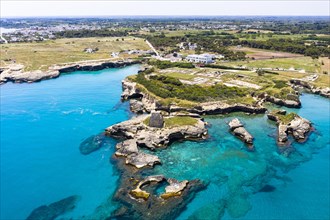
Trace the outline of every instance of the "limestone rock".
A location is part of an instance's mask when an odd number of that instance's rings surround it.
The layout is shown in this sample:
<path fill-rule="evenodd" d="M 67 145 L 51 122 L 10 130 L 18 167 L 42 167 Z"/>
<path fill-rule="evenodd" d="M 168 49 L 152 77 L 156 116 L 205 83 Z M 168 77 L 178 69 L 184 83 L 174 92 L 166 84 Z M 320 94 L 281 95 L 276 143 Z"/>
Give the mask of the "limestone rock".
<path fill-rule="evenodd" d="M 243 125 L 239 120 L 240 119 L 234 118 L 228 124 L 233 134 L 241 139 L 247 144 L 250 146 L 248 146 L 249 150 L 253 150 L 253 136 L 245 129 Z"/>
<path fill-rule="evenodd" d="M 309 132 L 310 132 L 311 128 L 311 124 L 308 120 L 298 116 L 296 116 L 288 125 L 288 129 L 291 134 L 292 132 L 293 137 L 297 140 L 305 140 L 306 137 Z"/>
<path fill-rule="evenodd" d="M 170 185 L 165 187 L 165 193 L 161 195 L 161 198 L 166 199 L 167 199 L 174 196 L 180 196 L 182 192 L 185 188 L 189 182 L 186 180 L 179 182 L 179 181 L 175 179 L 170 178 L 166 180 Z"/>
<path fill-rule="evenodd" d="M 146 115 L 142 115 L 127 121 L 111 126 L 106 129 L 106 134 L 113 137 L 131 139 L 135 139 L 138 145 L 152 149 L 168 146 L 171 142 L 176 141 L 188 139 L 201 139 L 206 138 L 207 134 L 207 130 L 205 126 L 205 122 L 200 119 L 196 119 L 196 124 L 192 125 L 185 125 L 174 127 L 169 128 L 165 127 L 161 128 L 156 128 L 145 125 L 145 121 L 150 116 Z"/>
<path fill-rule="evenodd" d="M 135 154 L 139 152 L 136 142 L 137 141 L 133 139 L 130 139 L 126 140 L 117 144 L 116 147 L 117 151 L 115 153 L 116 156 L 125 156 L 125 157 L 131 154 L 135 153 Z"/>
<path fill-rule="evenodd" d="M 233 130 L 240 127 L 244 127 L 243 126 L 239 120 L 240 119 L 235 118 L 231 120 L 228 125 L 229 125 L 230 129 Z"/>
<path fill-rule="evenodd" d="M 288 131 L 287 126 L 288 125 L 280 124 L 278 126 L 278 142 L 281 144 L 283 144 L 287 142 L 288 140 L 288 138 L 287 129 Z"/>
<path fill-rule="evenodd" d="M 277 122 L 278 126 L 278 142 L 280 145 L 284 145 L 288 140 L 288 135 L 290 134 L 298 141 L 303 141 L 307 139 L 308 134 L 312 129 L 312 127 L 311 122 L 306 119 L 305 119 L 294 113 L 290 113 L 289 115 L 286 115 L 286 112 L 279 110 L 274 110 L 267 115 L 269 119 Z"/>
<path fill-rule="evenodd" d="M 142 168 L 148 166 L 152 167 L 157 164 L 160 164 L 160 159 L 158 158 L 159 157 L 154 155 L 143 153 L 144 152 L 140 152 L 135 154 L 130 154 L 126 159 L 126 164 L 130 164 L 136 167 L 137 168 Z"/>
<path fill-rule="evenodd" d="M 142 102 L 138 100 L 132 99 L 130 101 L 130 110 L 135 113 L 140 114 L 142 114 L 144 111 L 144 106 Z"/>
<path fill-rule="evenodd" d="M 164 121 L 163 116 L 158 112 L 152 112 L 150 117 L 149 124 L 150 127 L 161 128 L 163 127 Z"/>
<path fill-rule="evenodd" d="M 253 136 L 248 132 L 247 131 L 244 127 L 237 127 L 239 128 L 235 128 L 233 131 L 234 134 L 244 140 L 245 143 L 249 144 L 253 144 Z"/>
<path fill-rule="evenodd" d="M 295 100 L 285 99 L 280 99 L 272 96 L 266 95 L 265 100 L 274 104 L 275 104 L 291 108 L 299 108 L 301 107 L 301 103 L 299 99 L 299 97 L 295 96 Z M 288 97 L 290 97 L 293 99 L 292 97 L 294 96 L 292 93 L 292 95 Z"/>
<path fill-rule="evenodd" d="M 152 182 L 156 182 L 157 183 L 161 182 L 166 179 L 165 178 L 163 175 L 155 175 L 153 176 L 149 176 L 143 180 L 139 182 L 139 183 L 135 189 L 130 191 L 130 193 L 134 198 L 139 199 L 147 200 L 151 194 L 141 189 L 144 186 Z"/>

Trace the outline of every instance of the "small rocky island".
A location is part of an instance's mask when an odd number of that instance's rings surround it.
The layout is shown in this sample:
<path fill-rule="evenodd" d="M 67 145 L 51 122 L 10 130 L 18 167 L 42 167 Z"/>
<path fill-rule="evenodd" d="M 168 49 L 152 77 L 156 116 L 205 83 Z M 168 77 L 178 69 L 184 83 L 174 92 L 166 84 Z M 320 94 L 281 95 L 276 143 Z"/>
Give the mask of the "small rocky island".
<path fill-rule="evenodd" d="M 235 118 L 231 120 L 228 125 L 229 125 L 230 129 L 233 134 L 241 139 L 247 144 L 247 148 L 252 151 L 253 149 L 254 151 L 253 140 L 253 136 L 245 129 L 243 125 L 239 120 L 240 119 Z"/>
<path fill-rule="evenodd" d="M 312 126 L 311 122 L 306 119 L 301 117 L 295 113 L 291 113 L 287 114 L 285 110 L 275 110 L 267 114 L 268 120 L 269 119 L 276 122 L 278 126 L 278 135 L 277 140 L 280 147 L 280 151 L 286 155 L 292 150 L 288 142 L 289 141 L 288 136 L 291 135 L 296 141 L 300 142 L 304 142 L 308 138 L 308 134 L 312 131 Z"/>

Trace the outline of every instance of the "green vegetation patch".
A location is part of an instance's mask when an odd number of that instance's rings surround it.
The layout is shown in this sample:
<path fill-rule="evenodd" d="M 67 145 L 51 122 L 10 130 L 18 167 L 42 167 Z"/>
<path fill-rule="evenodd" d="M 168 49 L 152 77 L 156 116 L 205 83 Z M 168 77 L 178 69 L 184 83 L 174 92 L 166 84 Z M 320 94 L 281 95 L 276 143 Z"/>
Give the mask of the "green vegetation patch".
<path fill-rule="evenodd" d="M 151 60 L 147 63 L 150 65 L 152 65 L 160 69 L 173 68 L 173 67 L 186 68 L 195 68 L 195 67 L 192 63 L 178 62 L 165 61 L 157 60 Z"/>
<path fill-rule="evenodd" d="M 182 126 L 195 125 L 197 122 L 197 120 L 198 119 L 187 116 L 181 116 L 183 117 L 176 116 L 178 117 L 172 117 L 166 118 L 164 119 L 166 128 L 170 128 Z"/>
<path fill-rule="evenodd" d="M 173 117 L 165 118 L 164 119 L 165 128 L 170 128 L 183 126 L 194 125 L 197 123 L 197 120 L 198 119 L 187 116 L 177 116 Z M 147 126 L 149 126 L 150 118 L 150 116 L 143 121 L 143 123 Z"/>
<path fill-rule="evenodd" d="M 240 97 L 245 97 L 250 94 L 251 90 L 249 89 L 234 87 L 228 87 L 224 85 L 220 84 L 209 86 L 190 85 L 182 84 L 178 79 L 167 76 L 163 76 L 151 77 L 148 80 L 143 73 L 139 73 L 136 78 L 136 82 L 144 86 L 147 90 L 155 95 L 164 99 L 169 98 L 176 98 L 196 102 L 205 102 L 210 101 L 225 100 Z"/>
<path fill-rule="evenodd" d="M 285 114 L 285 115 L 280 113 L 280 111 L 279 110 L 275 110 L 270 113 L 270 114 L 275 116 L 278 117 L 278 118 L 281 123 L 286 124 L 290 123 L 296 116 L 298 116 L 297 114 L 292 112 L 293 113 Z"/>

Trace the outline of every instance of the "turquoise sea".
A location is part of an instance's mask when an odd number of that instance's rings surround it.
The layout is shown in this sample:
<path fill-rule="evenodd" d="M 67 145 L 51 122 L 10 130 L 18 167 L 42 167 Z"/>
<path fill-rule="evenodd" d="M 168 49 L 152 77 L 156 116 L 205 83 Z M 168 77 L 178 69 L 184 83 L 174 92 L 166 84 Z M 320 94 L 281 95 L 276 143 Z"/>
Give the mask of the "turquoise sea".
<path fill-rule="evenodd" d="M 24 219 L 38 206 L 51 203 L 72 195 L 79 195 L 80 199 L 75 210 L 60 217 L 78 219 L 82 216 L 93 216 L 94 209 L 102 204 L 108 204 L 104 212 L 111 212 L 117 206 L 107 202 L 115 190 L 118 177 L 117 171 L 108 160 L 114 151 L 115 141 L 109 138 L 101 149 L 88 155 L 82 155 L 79 150 L 79 146 L 86 138 L 100 133 L 108 126 L 128 119 L 132 116 L 126 103 L 120 102 L 121 80 L 138 71 L 139 65 L 129 67 L 89 72 L 79 72 L 63 75 L 56 79 L 30 84 L 15 84 L 9 83 L 0 86 L 1 94 L 1 219 Z M 181 180 L 199 178 L 209 184 L 206 190 L 200 192 L 177 219 L 186 219 L 192 216 L 209 219 L 330 219 L 329 198 L 330 100 L 314 95 L 302 94 L 302 108 L 298 110 L 289 109 L 312 121 L 315 129 L 306 143 L 293 143 L 296 151 L 287 158 L 278 154 L 275 140 L 276 136 L 276 125 L 268 120 L 265 115 L 247 115 L 240 113 L 204 118 L 209 124 L 210 138 L 203 142 L 189 142 L 175 143 L 165 150 L 155 152 L 162 161 L 162 165 L 146 173 L 151 174 L 162 174 Z M 233 117 L 238 117 L 255 138 L 255 152 L 247 152 L 243 143 L 229 133 L 226 123 Z"/>

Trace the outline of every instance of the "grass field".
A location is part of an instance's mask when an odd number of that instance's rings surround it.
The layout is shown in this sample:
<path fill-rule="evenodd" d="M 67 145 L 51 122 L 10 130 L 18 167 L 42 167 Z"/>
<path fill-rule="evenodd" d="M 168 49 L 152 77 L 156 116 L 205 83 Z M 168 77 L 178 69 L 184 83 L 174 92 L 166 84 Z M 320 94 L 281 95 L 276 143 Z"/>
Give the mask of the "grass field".
<path fill-rule="evenodd" d="M 240 48 L 232 47 L 230 48 L 234 51 L 242 51 L 246 53 L 248 55 L 245 57 L 253 58 L 256 60 L 264 59 L 283 58 L 288 58 L 303 57 L 303 55 L 291 53 L 274 51 L 257 49 L 253 48 L 244 47 Z"/>
<path fill-rule="evenodd" d="M 307 72 L 313 73 L 317 72 L 321 72 L 321 63 L 320 61 L 316 59 L 312 59 L 311 57 L 299 57 L 297 58 L 285 58 L 271 59 L 261 60 L 243 61 L 231 62 L 227 62 L 226 65 L 237 66 L 242 66 L 260 68 L 281 68 L 288 69 L 292 68 L 301 70 L 305 70 Z"/>
<path fill-rule="evenodd" d="M 51 65 L 78 61 L 104 59 L 111 58 L 111 52 L 118 52 L 122 50 L 133 49 L 149 50 L 150 49 L 143 39 L 137 38 L 127 37 L 122 40 L 122 38 L 108 37 L 110 38 L 82 38 L 60 39 L 50 41 L 27 43 L 20 43 L 4 44 L 0 46 L 1 58 L 1 66 L 13 62 L 5 60 L 15 60 L 17 63 L 25 65 L 25 71 L 34 70 L 39 70 L 37 69 L 45 70 Z M 84 52 L 84 48 L 97 48 L 100 50 L 94 53 L 88 53 Z"/>

